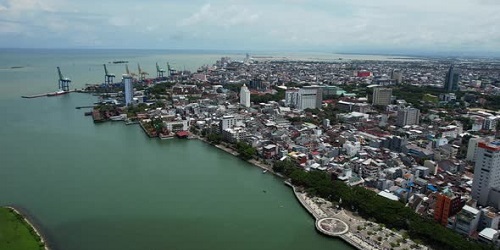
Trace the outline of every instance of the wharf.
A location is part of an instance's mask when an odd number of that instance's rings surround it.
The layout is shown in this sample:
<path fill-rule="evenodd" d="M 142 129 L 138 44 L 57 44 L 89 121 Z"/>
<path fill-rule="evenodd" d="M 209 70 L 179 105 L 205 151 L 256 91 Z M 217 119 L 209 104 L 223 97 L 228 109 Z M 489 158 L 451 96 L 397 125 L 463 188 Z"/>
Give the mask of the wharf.
<path fill-rule="evenodd" d="M 57 96 L 72 93 L 70 92 L 75 92 L 75 90 L 70 90 L 63 93 L 57 94 L 57 92 L 51 92 L 39 94 L 31 95 L 22 95 L 21 98 L 34 99 L 32 98 L 46 97 Z"/>

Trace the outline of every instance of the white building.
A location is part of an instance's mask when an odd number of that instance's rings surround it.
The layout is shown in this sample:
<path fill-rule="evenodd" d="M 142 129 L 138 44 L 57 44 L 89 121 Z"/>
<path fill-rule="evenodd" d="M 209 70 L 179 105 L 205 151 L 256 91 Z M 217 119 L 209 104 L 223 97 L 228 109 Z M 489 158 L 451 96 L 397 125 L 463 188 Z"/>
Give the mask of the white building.
<path fill-rule="evenodd" d="M 236 143 L 238 142 L 245 137 L 249 135 L 248 134 L 245 129 L 246 128 L 240 127 L 236 127 L 232 128 L 229 128 L 222 131 L 222 136 L 224 140 L 232 143 Z"/>
<path fill-rule="evenodd" d="M 479 142 L 476 152 L 477 156 L 474 172 L 474 176 L 472 188 L 472 195 L 473 199 L 477 200 L 478 205 L 483 206 L 491 205 L 497 209 L 499 209 L 499 200 L 493 200 L 499 197 L 498 196 L 500 188 L 500 141 L 493 142 Z"/>
<path fill-rule="evenodd" d="M 420 114 L 420 110 L 415 108 L 408 108 L 398 111 L 396 126 L 397 125 L 401 127 L 408 125 L 417 125 L 419 124 Z"/>
<path fill-rule="evenodd" d="M 221 134 L 224 130 L 235 127 L 236 125 L 237 120 L 234 116 L 226 115 L 227 116 L 223 116 L 220 122 L 219 130 Z"/>
<path fill-rule="evenodd" d="M 469 236 L 473 234 L 477 229 L 481 215 L 480 211 L 472 207 L 465 205 L 460 212 L 456 215 L 448 219 L 448 223 L 447 227 L 454 230 L 459 233 L 465 235 Z"/>
<path fill-rule="evenodd" d="M 245 84 L 241 87 L 240 94 L 240 104 L 248 108 L 249 106 L 250 108 L 250 92 L 247 86 Z"/>
<path fill-rule="evenodd" d="M 303 110 L 308 108 L 313 109 L 317 108 L 321 108 L 322 100 L 322 89 L 318 86 L 306 86 L 302 88 L 301 88 L 298 93 L 299 98 L 298 99 L 298 103 L 297 107 L 299 110 Z"/>
<path fill-rule="evenodd" d="M 390 88 L 385 88 L 377 87 L 373 89 L 373 93 L 372 104 L 375 105 L 389 105 L 391 102 L 392 93 L 392 89 Z"/>
<path fill-rule="evenodd" d="M 126 74 L 122 75 L 122 81 L 124 85 L 125 93 L 125 104 L 128 106 L 133 104 L 133 96 L 134 94 L 132 82 L 132 78 L 130 75 Z"/>

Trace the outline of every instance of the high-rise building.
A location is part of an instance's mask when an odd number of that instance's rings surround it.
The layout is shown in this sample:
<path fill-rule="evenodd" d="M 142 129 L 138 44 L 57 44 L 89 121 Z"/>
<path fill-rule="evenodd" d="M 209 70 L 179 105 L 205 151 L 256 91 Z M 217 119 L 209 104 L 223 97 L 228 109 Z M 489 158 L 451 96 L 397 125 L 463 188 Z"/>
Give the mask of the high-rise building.
<path fill-rule="evenodd" d="M 308 108 L 313 109 L 317 108 L 321 108 L 322 100 L 322 88 L 318 86 L 306 86 L 302 88 L 301 88 L 298 93 L 298 103 L 297 108 L 301 110 L 307 109 Z"/>
<path fill-rule="evenodd" d="M 479 142 L 476 151 L 476 159 L 472 189 L 472 197 L 476 200 L 478 205 L 483 206 L 491 205 L 497 209 L 499 208 L 500 199 L 497 198 L 500 190 L 500 141 L 495 141 L 493 142 Z"/>
<path fill-rule="evenodd" d="M 445 80 L 444 86 L 444 90 L 449 92 L 453 92 L 458 90 L 458 83 L 460 79 L 460 74 L 458 70 L 452 65 L 451 65 L 446 75 Z"/>
<path fill-rule="evenodd" d="M 397 120 L 396 125 L 402 127 L 408 125 L 418 125 L 419 123 L 420 114 L 420 110 L 415 108 L 404 108 L 406 109 L 399 110 L 397 116 Z"/>
<path fill-rule="evenodd" d="M 373 93 L 372 104 L 375 105 L 389 105 L 391 102 L 392 93 L 392 89 L 390 88 L 385 88 L 377 87 L 373 89 Z"/>
<path fill-rule="evenodd" d="M 236 125 L 237 120 L 234 116 L 230 115 L 226 115 L 225 117 L 224 115 L 220 121 L 219 126 L 219 133 L 223 133 L 221 132 L 227 129 L 232 128 Z"/>
<path fill-rule="evenodd" d="M 296 108 L 298 105 L 299 93 L 299 89 L 297 88 L 289 88 L 291 89 L 287 89 L 285 93 L 285 106 Z"/>
<path fill-rule="evenodd" d="M 448 218 L 458 213 L 464 204 L 461 201 L 460 197 L 453 194 L 449 189 L 445 189 L 442 193 L 438 194 L 437 199 L 436 205 L 434 211 L 434 219 L 445 227 L 448 222 Z"/>
<path fill-rule="evenodd" d="M 250 92 L 246 85 L 245 84 L 241 87 L 240 94 L 240 104 L 246 107 L 250 107 Z"/>
<path fill-rule="evenodd" d="M 402 83 L 402 72 L 400 70 L 394 69 L 391 72 L 391 80 L 395 81 L 397 85 Z"/>
<path fill-rule="evenodd" d="M 132 84 L 133 80 L 131 76 L 127 74 L 123 74 L 125 75 L 122 75 L 122 81 L 124 85 L 125 93 L 125 104 L 128 106 L 133 104 L 133 94 L 134 96 L 133 86 Z"/>

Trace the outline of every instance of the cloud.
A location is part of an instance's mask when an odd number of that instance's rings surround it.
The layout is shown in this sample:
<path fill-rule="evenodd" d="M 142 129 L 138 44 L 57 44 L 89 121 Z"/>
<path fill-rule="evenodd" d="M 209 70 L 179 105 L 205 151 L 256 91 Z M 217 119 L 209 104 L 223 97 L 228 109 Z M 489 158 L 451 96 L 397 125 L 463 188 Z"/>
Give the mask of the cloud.
<path fill-rule="evenodd" d="M 291 0 L 268 1 L 222 0 L 171 1 L 147 0 L 139 2 L 130 0 L 89 0 L 85 1 L 69 0 L 0 0 L 0 47 L 15 47 L 18 41 L 24 39 L 22 43 L 35 47 L 43 46 L 64 47 L 97 46 L 101 47 L 150 48 L 263 49 L 351 50 L 447 50 L 451 51 L 474 50 L 500 52 L 500 15 L 500 0 L 421 0 L 417 1 L 383 0 L 372 1 L 360 0 Z"/>
<path fill-rule="evenodd" d="M 194 13 L 190 16 L 179 21 L 177 25 L 180 27 L 193 26 L 197 25 L 217 27 L 228 27 L 233 26 L 246 25 L 254 23 L 259 17 L 259 13 L 256 13 L 243 6 L 238 5 L 222 6 L 213 7 L 209 2 L 201 7 L 198 11 Z"/>

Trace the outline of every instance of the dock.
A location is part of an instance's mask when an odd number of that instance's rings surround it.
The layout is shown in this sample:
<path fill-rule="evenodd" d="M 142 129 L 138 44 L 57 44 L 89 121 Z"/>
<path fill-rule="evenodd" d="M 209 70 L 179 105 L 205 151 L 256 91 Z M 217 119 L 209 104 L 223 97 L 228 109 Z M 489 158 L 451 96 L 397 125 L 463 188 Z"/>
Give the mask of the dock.
<path fill-rule="evenodd" d="M 29 95 L 24 95 L 20 97 L 24 98 L 29 98 L 27 99 L 42 97 L 48 96 L 48 93 L 44 93 L 46 94 Z"/>
<path fill-rule="evenodd" d="M 44 93 L 40 94 L 28 95 L 22 95 L 21 98 L 25 98 L 30 99 L 42 97 L 49 97 L 63 95 L 68 94 L 72 92 L 75 92 L 75 90 L 68 90 L 70 91 L 58 92 L 59 91 Z"/>

